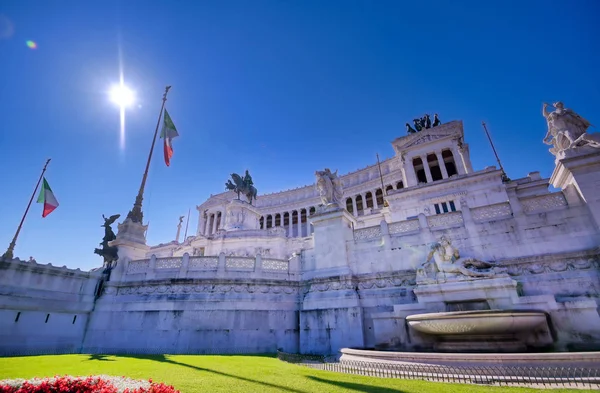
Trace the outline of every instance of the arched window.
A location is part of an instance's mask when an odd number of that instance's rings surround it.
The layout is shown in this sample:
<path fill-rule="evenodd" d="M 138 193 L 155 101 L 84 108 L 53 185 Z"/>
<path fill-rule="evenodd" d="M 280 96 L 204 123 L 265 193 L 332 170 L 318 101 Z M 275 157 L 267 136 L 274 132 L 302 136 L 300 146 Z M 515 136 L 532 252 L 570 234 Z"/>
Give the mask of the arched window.
<path fill-rule="evenodd" d="M 354 214 L 354 210 L 352 200 L 352 198 L 347 198 L 346 203 L 346 208 L 349 213 Z"/>
<path fill-rule="evenodd" d="M 373 203 L 373 199 L 372 194 L 371 192 L 367 192 L 365 195 L 365 203 L 367 208 L 372 208 L 374 207 Z"/>
<path fill-rule="evenodd" d="M 380 207 L 383 207 L 384 202 L 383 193 L 381 189 L 377 189 L 375 194 L 376 196 L 377 205 Z"/>
<path fill-rule="evenodd" d="M 361 195 L 357 195 L 356 197 L 357 215 L 357 216 L 365 214 L 364 213 L 363 200 Z"/>

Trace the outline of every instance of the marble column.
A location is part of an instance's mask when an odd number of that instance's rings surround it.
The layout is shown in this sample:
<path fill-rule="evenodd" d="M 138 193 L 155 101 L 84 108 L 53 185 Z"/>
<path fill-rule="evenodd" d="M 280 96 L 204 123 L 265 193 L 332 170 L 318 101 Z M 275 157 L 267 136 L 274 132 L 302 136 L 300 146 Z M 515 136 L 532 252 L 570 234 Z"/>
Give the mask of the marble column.
<path fill-rule="evenodd" d="M 302 237 L 302 230 L 301 213 L 302 209 L 299 209 L 298 212 L 298 219 L 297 228 L 298 230 L 297 237 Z"/>
<path fill-rule="evenodd" d="M 457 169 L 457 173 L 460 175 L 468 173 L 467 170 L 466 164 L 464 160 L 464 158 L 460 152 L 459 154 L 459 149 L 455 147 L 454 146 L 451 150 L 453 155 L 454 160 L 456 169 Z"/>
<path fill-rule="evenodd" d="M 446 169 L 443 157 L 441 152 L 436 152 L 436 155 L 438 162 L 442 175 L 443 179 L 449 178 L 448 177 L 448 173 Z"/>
<path fill-rule="evenodd" d="M 356 217 L 358 217 L 358 213 L 356 200 L 356 196 L 354 196 L 350 198 L 352 198 L 353 214 Z"/>
<path fill-rule="evenodd" d="M 373 208 L 375 209 L 378 209 L 377 196 L 376 190 L 372 191 L 371 192 L 373 204 Z"/>
<path fill-rule="evenodd" d="M 288 212 L 288 214 L 289 219 L 288 222 L 288 237 L 293 237 L 293 211 Z"/>
<path fill-rule="evenodd" d="M 402 170 L 404 182 L 404 187 L 411 187 L 417 185 L 418 183 L 413 161 L 414 157 L 406 157 L 404 160 L 404 165 L 402 166 Z"/>
<path fill-rule="evenodd" d="M 211 234 L 212 234 L 216 233 L 217 223 L 217 218 L 218 220 L 217 213 L 213 213 L 212 215 L 214 218 L 212 223 Z"/>
<path fill-rule="evenodd" d="M 427 182 L 428 183 L 434 182 L 433 181 L 430 168 L 427 159 L 427 155 L 422 155 L 424 156 L 420 156 L 421 160 L 422 160 L 424 169 L 425 171 Z"/>

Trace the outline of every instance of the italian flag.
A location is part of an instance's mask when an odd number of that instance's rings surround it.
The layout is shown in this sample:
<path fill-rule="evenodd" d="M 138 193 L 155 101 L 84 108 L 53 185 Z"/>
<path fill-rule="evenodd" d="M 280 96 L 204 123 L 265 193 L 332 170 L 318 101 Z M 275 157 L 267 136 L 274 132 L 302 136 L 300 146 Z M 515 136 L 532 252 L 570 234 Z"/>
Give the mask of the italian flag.
<path fill-rule="evenodd" d="M 44 176 L 43 181 L 43 185 L 37 200 L 37 203 L 43 203 L 44 207 L 42 217 L 45 217 L 57 208 L 59 204 L 52 191 Z"/>
<path fill-rule="evenodd" d="M 165 107 L 164 114 L 164 122 L 160 137 L 164 139 L 164 157 L 166 165 L 170 167 L 170 160 L 173 154 L 172 139 L 179 135 L 173 122 Z"/>

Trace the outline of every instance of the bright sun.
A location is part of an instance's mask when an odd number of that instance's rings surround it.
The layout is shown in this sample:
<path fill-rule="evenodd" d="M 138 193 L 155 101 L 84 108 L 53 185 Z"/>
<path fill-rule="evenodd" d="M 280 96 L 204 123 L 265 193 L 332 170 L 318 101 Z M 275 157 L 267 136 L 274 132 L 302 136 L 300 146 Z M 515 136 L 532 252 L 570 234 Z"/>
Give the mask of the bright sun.
<path fill-rule="evenodd" d="M 127 87 L 123 85 L 117 85 L 112 88 L 110 92 L 110 96 L 111 100 L 122 108 L 131 106 L 134 101 L 134 93 Z"/>

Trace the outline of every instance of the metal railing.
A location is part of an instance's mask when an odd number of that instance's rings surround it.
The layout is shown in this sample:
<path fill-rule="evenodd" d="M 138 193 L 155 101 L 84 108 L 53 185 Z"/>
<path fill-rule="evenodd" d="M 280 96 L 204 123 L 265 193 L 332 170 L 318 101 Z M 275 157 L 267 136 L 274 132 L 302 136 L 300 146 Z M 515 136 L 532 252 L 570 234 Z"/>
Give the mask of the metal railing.
<path fill-rule="evenodd" d="M 419 379 L 428 381 L 452 383 L 482 384 L 496 386 L 562 387 L 573 388 L 600 389 L 600 368 L 551 366 L 545 367 L 510 365 L 455 366 L 434 364 L 378 362 L 351 360 L 331 361 L 336 358 L 316 355 L 303 355 L 278 352 L 277 356 L 280 360 L 322 370 L 384 378 Z"/>

